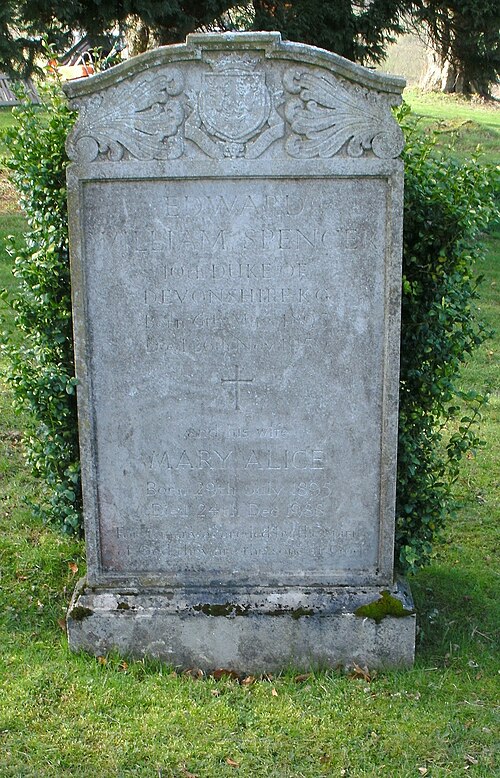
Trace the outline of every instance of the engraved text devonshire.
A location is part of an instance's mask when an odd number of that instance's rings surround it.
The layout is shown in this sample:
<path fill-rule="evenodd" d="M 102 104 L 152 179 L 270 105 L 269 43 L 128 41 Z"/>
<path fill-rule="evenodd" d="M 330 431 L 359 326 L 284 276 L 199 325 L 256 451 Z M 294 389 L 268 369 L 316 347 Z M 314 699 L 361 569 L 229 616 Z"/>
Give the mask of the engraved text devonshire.
<path fill-rule="evenodd" d="M 307 580 L 326 578 L 333 570 L 373 569 L 377 563 L 382 409 L 384 303 L 387 181 L 383 178 L 331 178 L 314 179 L 235 179 L 99 181 L 84 185 L 85 214 L 93 226 L 85 241 L 87 271 L 103 281 L 90 287 L 86 303 L 92 331 L 97 440 L 100 475 L 99 503 L 103 570 L 119 574 L 156 570 L 179 580 L 195 575 L 236 583 L 258 580 L 261 568 L 277 572 L 283 580 L 292 568 Z"/>

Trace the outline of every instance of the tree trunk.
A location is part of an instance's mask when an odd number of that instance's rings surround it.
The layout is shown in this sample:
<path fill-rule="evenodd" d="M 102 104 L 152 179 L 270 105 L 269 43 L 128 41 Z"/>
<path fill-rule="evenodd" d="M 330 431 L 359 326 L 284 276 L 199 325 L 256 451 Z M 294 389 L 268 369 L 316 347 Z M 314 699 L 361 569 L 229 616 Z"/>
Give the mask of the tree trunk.
<path fill-rule="evenodd" d="M 125 27 L 125 39 L 129 54 L 131 57 L 142 53 L 149 49 L 158 47 L 158 43 L 152 30 L 141 20 L 139 16 L 129 15 L 126 20 Z"/>
<path fill-rule="evenodd" d="M 450 59 L 433 49 L 429 48 L 427 54 L 427 69 L 420 81 L 419 86 L 423 89 L 429 91 L 441 91 L 445 93 L 470 94 L 476 93 L 485 96 L 489 95 L 489 85 L 486 80 L 477 78 L 476 74 L 468 73 L 465 65 L 453 63 Z"/>
<path fill-rule="evenodd" d="M 427 50 L 427 69 L 420 81 L 420 87 L 425 90 L 441 91 L 447 93 L 462 91 L 456 86 L 460 86 L 459 81 L 459 75 L 452 63 L 433 49 Z"/>

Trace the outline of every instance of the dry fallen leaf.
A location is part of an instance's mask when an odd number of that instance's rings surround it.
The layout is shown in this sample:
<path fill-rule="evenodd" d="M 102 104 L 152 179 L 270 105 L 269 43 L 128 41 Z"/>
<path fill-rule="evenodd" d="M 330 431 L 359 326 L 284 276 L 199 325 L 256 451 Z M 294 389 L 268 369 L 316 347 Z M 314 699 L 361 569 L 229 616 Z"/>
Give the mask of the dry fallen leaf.
<path fill-rule="evenodd" d="M 210 674 L 215 680 L 219 680 L 224 677 L 235 679 L 239 678 L 238 674 L 234 671 L 229 669 L 223 668 L 215 670 Z"/>
<path fill-rule="evenodd" d="M 240 766 L 240 764 L 234 760 L 228 757 L 227 759 L 226 757 L 226 762 L 229 766 L 237 768 L 241 767 Z"/>
<path fill-rule="evenodd" d="M 197 680 L 202 679 L 204 675 L 203 671 L 199 668 L 187 668 L 183 673 L 184 676 L 190 677 L 193 679 Z"/>
<path fill-rule="evenodd" d="M 271 692 L 272 696 L 277 697 L 278 695 L 278 693 L 274 687 Z"/>
<path fill-rule="evenodd" d="M 367 666 L 361 667 L 358 664 L 354 663 L 353 668 L 350 674 L 350 677 L 356 679 L 362 679 L 369 683 L 373 679 Z"/>
<path fill-rule="evenodd" d="M 65 618 L 59 618 L 57 621 L 58 626 L 65 632 L 67 631 L 67 627 L 66 620 Z"/>
<path fill-rule="evenodd" d="M 310 679 L 311 677 L 311 673 L 304 673 L 306 674 L 301 674 L 297 675 L 294 679 L 295 683 L 301 683 Z"/>
<path fill-rule="evenodd" d="M 419 767 L 418 769 L 419 773 L 423 776 L 427 775 L 428 771 L 429 770 L 425 767 Z"/>
<path fill-rule="evenodd" d="M 123 671 L 127 671 L 129 666 L 128 664 L 124 659 L 118 666 L 118 670 Z"/>
<path fill-rule="evenodd" d="M 199 778 L 196 774 L 189 772 L 183 764 L 180 768 L 184 777 L 185 778 Z"/>
<path fill-rule="evenodd" d="M 253 676 L 250 675 L 245 677 L 241 680 L 241 685 L 246 686 L 252 685 L 255 681 L 257 679 Z"/>
<path fill-rule="evenodd" d="M 68 565 L 69 570 L 73 573 L 71 574 L 75 576 L 79 569 L 77 564 L 75 562 L 72 562 L 68 563 Z"/>
<path fill-rule="evenodd" d="M 107 658 L 103 656 L 98 656 L 97 659 L 99 664 L 104 665 L 108 664 L 107 663 Z"/>

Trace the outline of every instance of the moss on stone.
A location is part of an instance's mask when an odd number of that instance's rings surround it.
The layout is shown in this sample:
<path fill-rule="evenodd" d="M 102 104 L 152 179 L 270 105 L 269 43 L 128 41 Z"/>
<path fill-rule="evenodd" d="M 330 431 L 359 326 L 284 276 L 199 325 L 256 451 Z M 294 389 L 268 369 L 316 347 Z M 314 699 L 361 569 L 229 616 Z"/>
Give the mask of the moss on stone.
<path fill-rule="evenodd" d="M 298 620 L 300 618 L 304 616 L 309 616 L 313 615 L 314 611 L 312 609 L 308 609 L 303 607 L 299 607 L 297 608 L 291 612 L 291 615 L 294 620 Z"/>
<path fill-rule="evenodd" d="M 391 595 L 388 590 L 383 590 L 380 599 L 359 607 L 355 610 L 355 615 L 367 618 L 371 618 L 378 624 L 387 616 L 391 616 L 399 618 L 413 615 L 415 611 L 411 610 L 405 609 L 401 600 Z"/>
<path fill-rule="evenodd" d="M 194 610 L 210 616 L 228 616 L 232 614 L 238 616 L 246 616 L 248 611 L 248 606 L 245 607 L 228 602 L 221 604 L 212 604 L 210 603 L 200 604 L 193 606 Z"/>
<path fill-rule="evenodd" d="M 209 616 L 221 616 L 226 617 L 231 615 L 240 616 L 245 616 L 249 615 L 250 605 L 243 606 L 229 602 L 221 604 L 203 603 L 192 606 L 194 610 Z M 278 606 L 276 610 L 262 612 L 262 615 L 271 616 L 284 616 L 288 615 L 296 620 L 304 616 L 309 616 L 313 615 L 314 611 L 303 607 L 299 607 L 294 610 Z M 257 609 L 255 612 L 258 613 Z"/>
<path fill-rule="evenodd" d="M 272 610 L 263 611 L 262 615 L 273 617 L 290 616 L 292 619 L 297 620 L 302 617 L 314 615 L 314 611 L 312 609 L 308 609 L 301 606 L 294 609 L 289 608 L 278 605 L 276 609 Z"/>
<path fill-rule="evenodd" d="M 71 611 L 70 616 L 73 620 L 77 621 L 81 621 L 89 616 L 93 615 L 93 610 L 82 606 L 75 606 Z"/>

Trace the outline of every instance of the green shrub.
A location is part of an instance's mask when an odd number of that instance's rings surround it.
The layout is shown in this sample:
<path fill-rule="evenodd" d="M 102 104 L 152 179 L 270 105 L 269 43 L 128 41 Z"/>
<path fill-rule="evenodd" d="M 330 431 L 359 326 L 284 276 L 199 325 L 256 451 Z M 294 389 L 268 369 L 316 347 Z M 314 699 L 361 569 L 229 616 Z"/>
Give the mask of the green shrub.
<path fill-rule="evenodd" d="M 404 108 L 400 115 L 406 135 L 405 162 L 405 185 L 402 318 L 396 543 L 396 563 L 404 570 L 411 570 L 428 562 L 434 545 L 447 517 L 455 508 L 452 491 L 461 458 L 480 444 L 477 433 L 481 407 L 486 398 L 474 391 L 465 393 L 459 390 L 460 367 L 467 357 L 488 336 L 483 325 L 478 319 L 474 305 L 481 279 L 475 275 L 475 264 L 484 254 L 479 238 L 493 213 L 493 172 L 476 160 L 461 165 L 450 156 L 434 149 L 432 142 L 417 131 L 414 124 L 406 124 Z"/>
<path fill-rule="evenodd" d="M 464 394 L 457 389 L 461 363 L 485 338 L 484 328 L 476 320 L 474 310 L 478 282 L 474 274 L 474 263 L 481 255 L 477 234 L 485 228 L 492 209 L 493 187 L 489 171 L 474 161 L 464 166 L 437 152 L 413 129 L 406 126 L 407 142 L 405 153 L 406 170 L 400 413 L 396 546 L 397 564 L 404 570 L 413 569 L 429 561 L 436 538 L 453 506 L 451 488 L 461 457 L 479 444 L 476 432 L 483 397 L 475 393 Z M 30 409 L 32 421 L 27 443 L 29 460 L 51 490 L 50 515 L 66 529 L 79 529 L 81 512 L 69 289 L 64 140 L 74 120 L 61 96 L 52 89 L 47 105 L 48 118 L 31 106 L 17 111 L 18 128 L 8 134 L 9 164 L 28 219 L 29 229 L 24 247 L 17 251 L 14 271 L 22 284 L 15 302 L 17 326 L 23 335 L 20 345 L 5 344 L 11 365 L 10 379 L 18 406 Z M 449 431 L 454 418 L 459 419 L 456 431 Z"/>
<path fill-rule="evenodd" d="M 56 84 L 46 89 L 44 110 L 28 103 L 15 110 L 16 126 L 5 131 L 5 140 L 10 153 L 3 163 L 9 168 L 27 219 L 28 230 L 20 247 L 11 242 L 10 251 L 15 256 L 14 271 L 20 290 L 10 302 L 15 312 L 15 322 L 19 337 L 10 339 L 4 333 L 2 346 L 8 358 L 9 372 L 7 377 L 12 387 L 17 409 L 27 411 L 28 425 L 24 442 L 28 462 L 45 484 L 46 503 L 37 507 L 48 518 L 59 523 L 67 531 L 78 531 L 81 526 L 81 497 L 72 337 L 65 170 L 67 163 L 63 142 L 75 119 Z"/>

